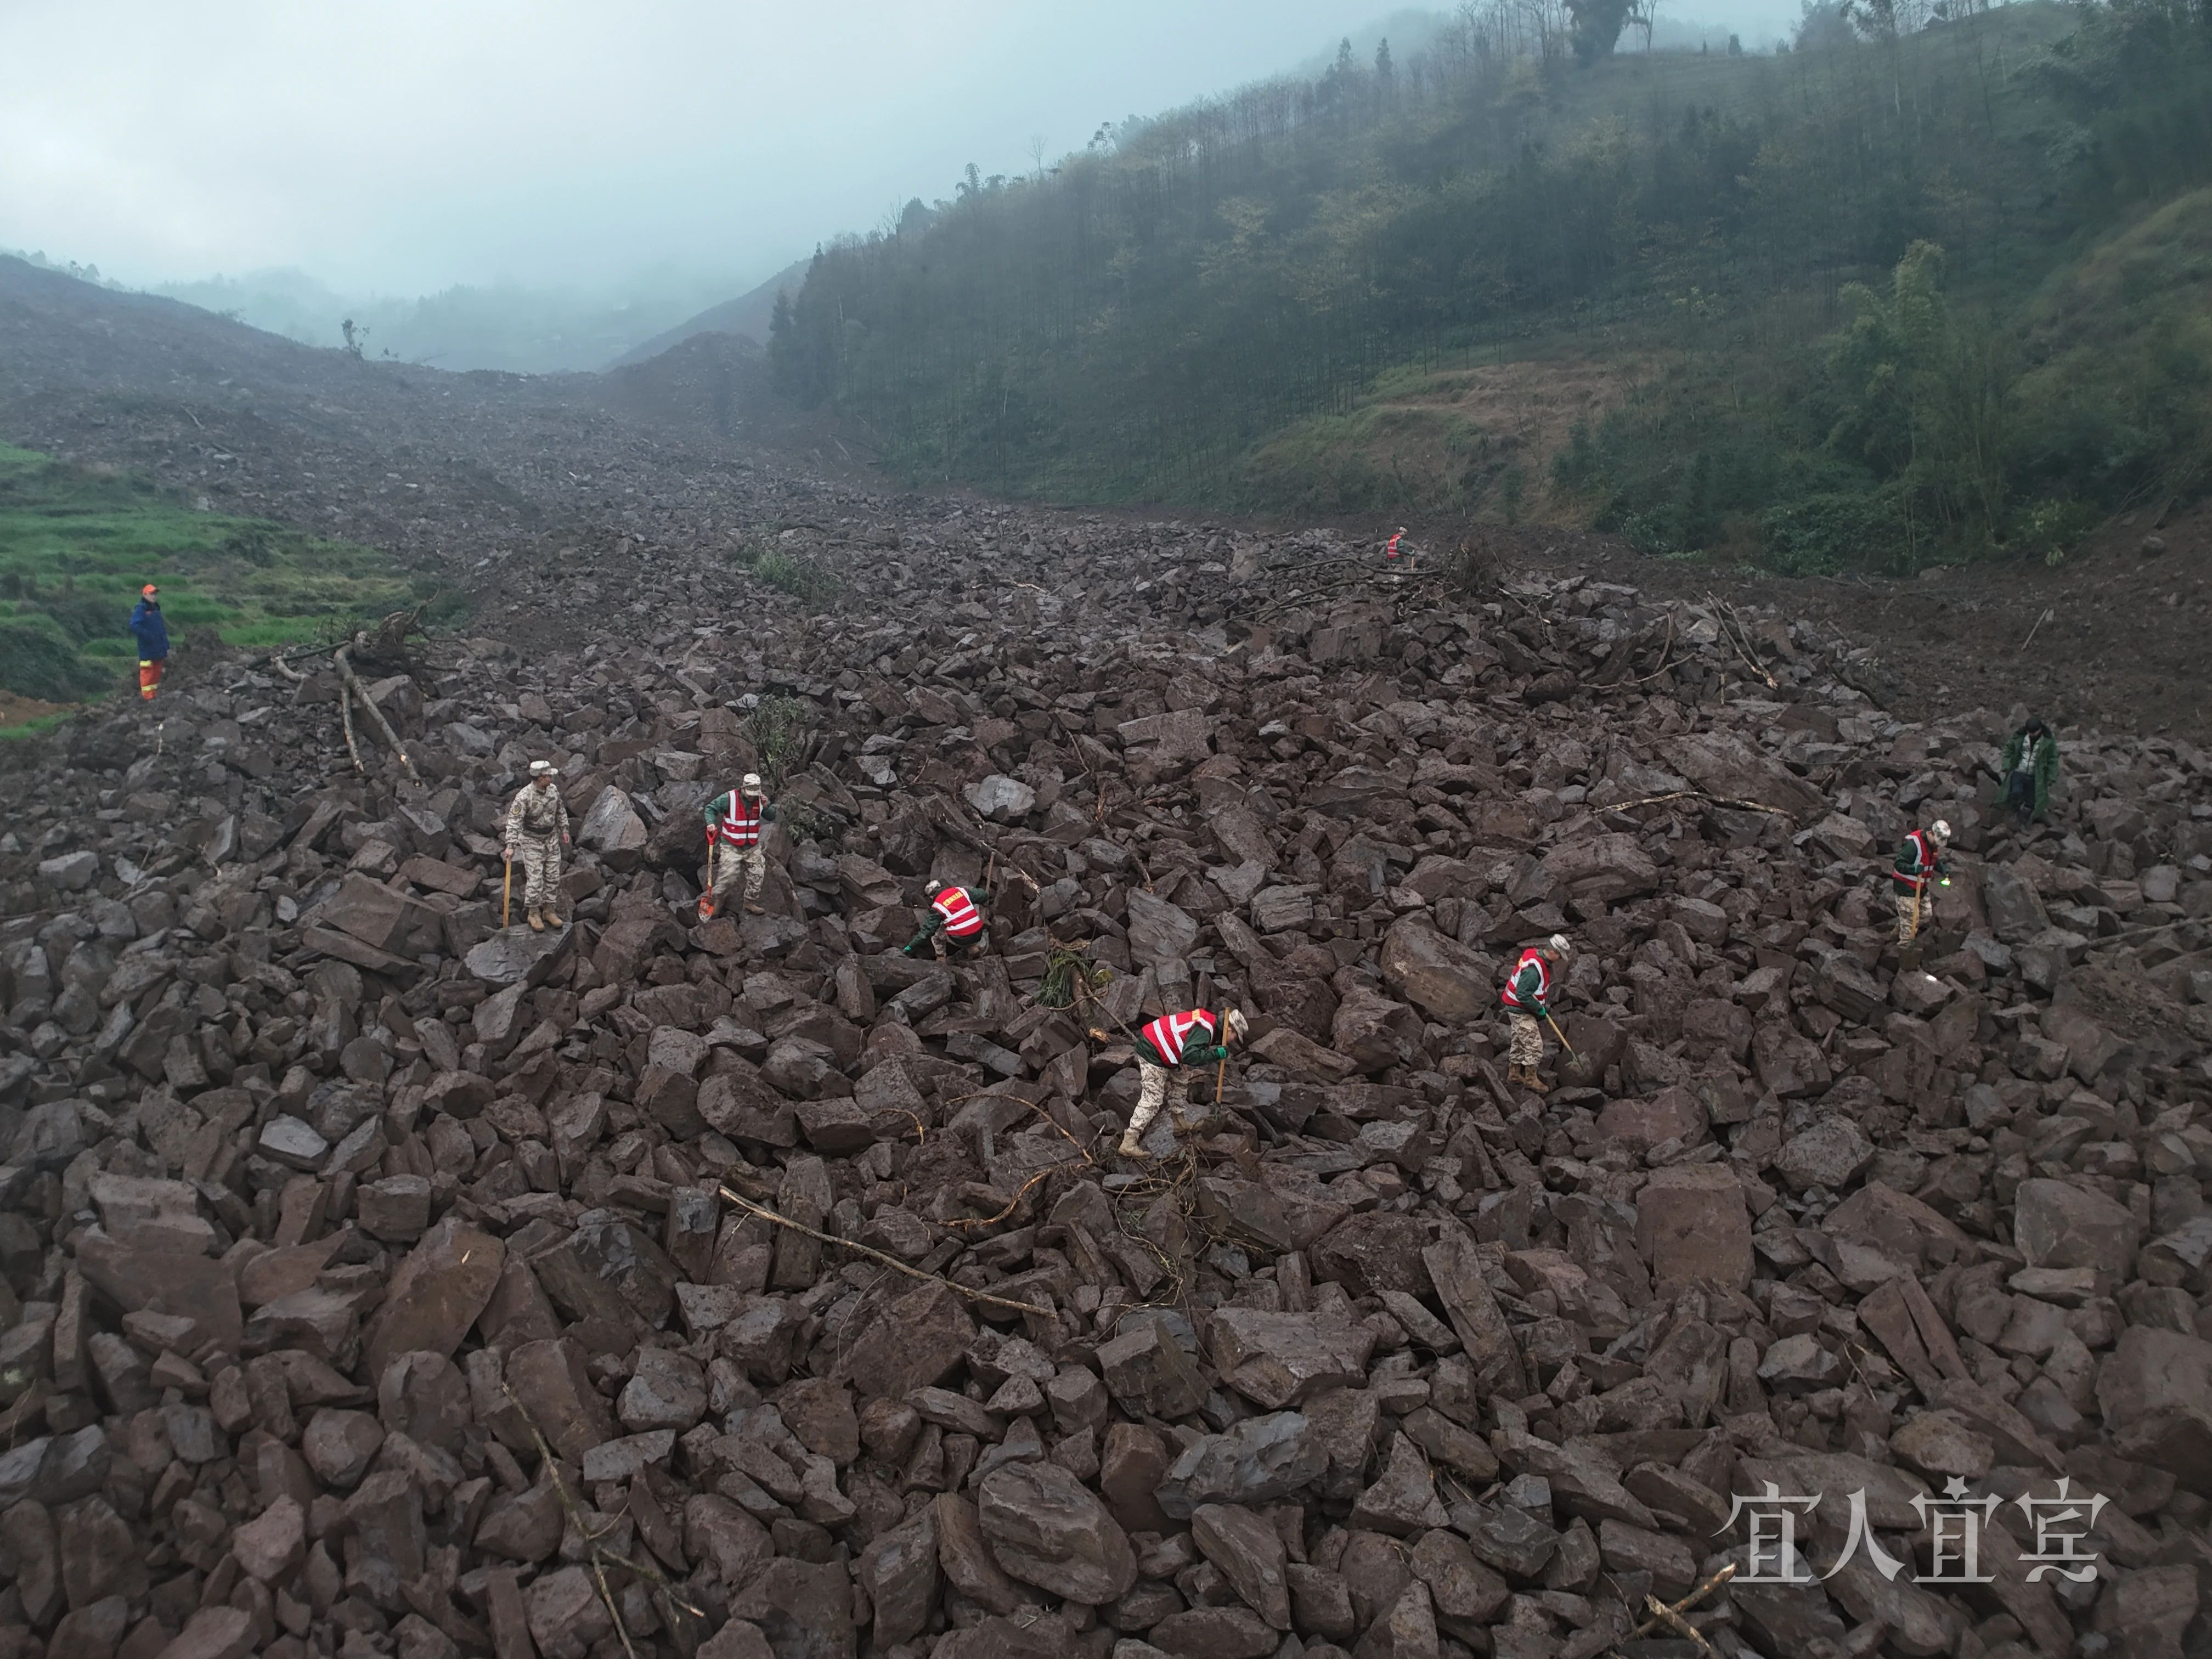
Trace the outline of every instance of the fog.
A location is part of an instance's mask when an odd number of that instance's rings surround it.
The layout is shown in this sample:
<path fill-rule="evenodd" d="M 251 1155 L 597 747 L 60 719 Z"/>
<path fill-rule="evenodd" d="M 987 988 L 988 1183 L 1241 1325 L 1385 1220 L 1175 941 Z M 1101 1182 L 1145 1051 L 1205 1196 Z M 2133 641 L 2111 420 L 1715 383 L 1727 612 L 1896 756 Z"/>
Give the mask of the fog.
<path fill-rule="evenodd" d="M 1133 0 L 1100 9 L 1000 0 L 881 0 L 839 7 L 673 0 L 620 9 L 565 0 L 382 0 L 374 7 L 301 6 L 294 0 L 84 0 L 70 6 L 0 5 L 0 244 L 82 263 L 132 286 L 158 287 L 335 344 L 335 311 L 456 288 L 531 289 L 574 322 L 565 356 L 588 356 L 620 335 L 636 341 L 756 283 L 839 232 L 872 228 L 910 198 L 947 196 L 965 164 L 1009 174 L 1083 146 L 1102 123 L 1158 111 L 1313 60 L 1343 34 L 1420 33 L 1421 15 L 1373 0 Z M 1698 15 L 1747 28 L 1774 5 L 1731 0 Z M 226 289 L 207 277 L 258 276 Z"/>

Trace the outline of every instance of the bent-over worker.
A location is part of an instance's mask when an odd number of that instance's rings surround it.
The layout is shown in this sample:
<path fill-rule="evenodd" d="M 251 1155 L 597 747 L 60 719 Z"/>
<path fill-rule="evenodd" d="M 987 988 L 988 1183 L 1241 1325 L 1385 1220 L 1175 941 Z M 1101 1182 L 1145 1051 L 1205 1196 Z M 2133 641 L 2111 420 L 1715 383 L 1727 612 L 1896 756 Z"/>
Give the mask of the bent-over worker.
<path fill-rule="evenodd" d="M 525 869 L 528 926 L 535 932 L 563 925 L 554 908 L 562 876 L 562 847 L 570 843 L 568 814 L 553 765 L 539 759 L 530 763 L 531 781 L 518 793 L 507 812 L 503 854 L 510 865 L 519 855 Z"/>
<path fill-rule="evenodd" d="M 1140 1074 L 1140 1097 L 1120 1144 L 1120 1153 L 1129 1158 L 1145 1158 L 1140 1139 L 1166 1101 L 1170 1072 L 1216 1064 L 1226 1057 L 1229 1044 L 1244 1037 L 1249 1024 L 1243 1012 L 1231 1006 L 1218 1015 L 1203 1008 L 1165 1014 L 1146 1024 L 1139 1033 L 1135 1052 Z"/>
<path fill-rule="evenodd" d="M 926 944 L 941 939 L 934 954 L 940 957 L 946 955 L 963 956 L 982 939 L 987 926 L 986 909 L 993 901 L 993 892 L 981 887 L 968 888 L 933 879 L 926 890 L 929 902 L 915 936 L 902 948 L 902 954 L 911 957 Z"/>

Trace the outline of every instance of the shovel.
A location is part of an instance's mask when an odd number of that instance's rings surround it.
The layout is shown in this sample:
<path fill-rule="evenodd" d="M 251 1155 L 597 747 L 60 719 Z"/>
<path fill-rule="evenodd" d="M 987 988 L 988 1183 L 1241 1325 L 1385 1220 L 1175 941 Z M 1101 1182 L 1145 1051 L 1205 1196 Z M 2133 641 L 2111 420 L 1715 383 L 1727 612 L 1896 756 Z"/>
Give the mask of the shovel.
<path fill-rule="evenodd" d="M 1553 1018 L 1547 1012 L 1545 1017 L 1546 1022 L 1551 1028 L 1569 1057 L 1578 1063 L 1579 1056 Z"/>
<path fill-rule="evenodd" d="M 504 932 L 510 926 L 510 918 L 513 860 L 511 853 L 505 857 L 502 893 L 502 914 L 501 928 Z"/>

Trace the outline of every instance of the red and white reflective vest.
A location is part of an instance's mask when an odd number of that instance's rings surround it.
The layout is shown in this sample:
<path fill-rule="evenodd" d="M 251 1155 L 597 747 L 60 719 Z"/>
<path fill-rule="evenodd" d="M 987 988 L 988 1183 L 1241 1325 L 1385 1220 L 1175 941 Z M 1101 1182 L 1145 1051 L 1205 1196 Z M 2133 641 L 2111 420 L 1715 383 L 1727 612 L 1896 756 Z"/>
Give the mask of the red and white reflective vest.
<path fill-rule="evenodd" d="M 1925 831 L 1914 829 L 1905 836 L 1905 847 L 1910 851 L 1914 869 L 1910 874 L 1901 866 L 1904 862 L 1902 854 L 1892 871 L 1893 880 L 1899 890 L 1909 893 L 1922 888 L 1938 862 L 1938 855 Z"/>
<path fill-rule="evenodd" d="M 1522 951 L 1505 984 L 1501 994 L 1501 1001 L 1504 1006 L 1516 1011 L 1524 1008 L 1516 988 L 1522 974 L 1531 965 L 1534 966 L 1540 976 L 1534 1000 L 1540 1005 L 1548 1005 L 1550 984 L 1549 963 L 1539 948 L 1531 947 Z"/>
<path fill-rule="evenodd" d="M 1165 1066 L 1172 1066 L 1179 1065 L 1194 1032 L 1203 1032 L 1203 1045 L 1210 1046 L 1214 1043 L 1217 1027 L 1214 1016 L 1206 1010 L 1193 1010 L 1161 1016 L 1142 1028 L 1140 1035 Z"/>
<path fill-rule="evenodd" d="M 719 827 L 720 841 L 725 844 L 738 848 L 750 848 L 757 845 L 762 838 L 764 802 L 749 801 L 740 790 L 732 790 L 726 798 L 729 804 Z"/>
<path fill-rule="evenodd" d="M 949 886 L 940 890 L 931 900 L 932 907 L 943 920 L 944 932 L 955 939 L 973 937 L 983 930 L 985 924 L 983 916 L 972 902 L 965 889 L 957 886 Z"/>

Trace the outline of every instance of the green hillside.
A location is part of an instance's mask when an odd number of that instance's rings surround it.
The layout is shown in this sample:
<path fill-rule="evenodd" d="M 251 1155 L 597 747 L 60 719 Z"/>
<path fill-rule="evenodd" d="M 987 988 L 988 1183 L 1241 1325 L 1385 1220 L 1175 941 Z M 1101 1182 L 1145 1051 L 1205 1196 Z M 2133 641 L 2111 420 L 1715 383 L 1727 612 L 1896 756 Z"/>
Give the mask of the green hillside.
<path fill-rule="evenodd" d="M 309 536 L 271 523 L 202 512 L 171 492 L 113 470 L 83 468 L 0 444 L 0 690 L 51 702 L 68 702 L 125 685 L 134 671 L 136 647 L 125 625 L 143 582 L 157 582 L 173 642 L 212 637 L 233 645 L 273 645 L 335 632 L 352 620 L 380 615 L 408 601 L 409 582 L 386 556 L 371 549 Z"/>
<path fill-rule="evenodd" d="M 2058 547 L 2080 524 L 2136 493 L 2190 489 L 2203 472 L 2212 364 L 2198 328 L 2202 212 L 2184 199 L 2212 181 L 2212 4 L 2136 0 L 2100 7 L 1935 5 L 1917 19 L 1886 3 L 1809 12 L 1798 49 L 1771 57 L 1604 52 L 1587 27 L 1531 36 L 1518 9 L 1473 8 L 1419 58 L 1339 62 L 1316 80 L 1275 82 L 1109 131 L 1040 177 L 963 179 L 949 202 L 910 204 L 896 229 L 825 248 L 774 329 L 770 362 L 781 391 L 847 418 L 903 477 L 1054 498 L 1347 513 L 1405 509 L 1571 517 L 1622 528 L 1656 552 L 1729 552 L 1807 569 Z"/>

